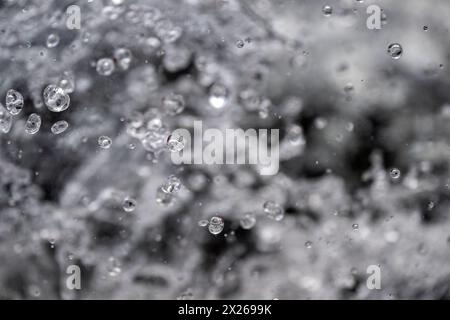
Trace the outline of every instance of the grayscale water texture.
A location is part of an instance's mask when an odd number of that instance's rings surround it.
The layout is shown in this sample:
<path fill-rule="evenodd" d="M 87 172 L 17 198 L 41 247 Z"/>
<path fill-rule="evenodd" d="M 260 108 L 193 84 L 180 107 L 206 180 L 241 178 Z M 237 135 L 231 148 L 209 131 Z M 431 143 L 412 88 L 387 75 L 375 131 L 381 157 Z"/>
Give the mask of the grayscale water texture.
<path fill-rule="evenodd" d="M 0 299 L 450 299 L 450 189 L 449 185 L 450 91 L 450 2 L 445 0 L 356 1 L 288 0 L 156 0 L 4 1 L 0 1 L 0 234 Z M 277 175 L 262 177 L 252 165 L 174 165 L 169 155 L 183 148 L 183 141 L 169 133 L 178 128 L 190 128 L 196 119 L 209 128 L 280 129 L 280 169 Z M 381 30 L 368 30 L 366 8 L 373 3 L 383 8 Z M 366 284 L 368 266 L 381 267 L 381 289 L 370 290 Z M 77 264 L 81 271 L 81 290 L 67 288 L 68 266 Z M 72 4 L 80 7 L 81 29 L 68 29 L 66 10 Z"/>

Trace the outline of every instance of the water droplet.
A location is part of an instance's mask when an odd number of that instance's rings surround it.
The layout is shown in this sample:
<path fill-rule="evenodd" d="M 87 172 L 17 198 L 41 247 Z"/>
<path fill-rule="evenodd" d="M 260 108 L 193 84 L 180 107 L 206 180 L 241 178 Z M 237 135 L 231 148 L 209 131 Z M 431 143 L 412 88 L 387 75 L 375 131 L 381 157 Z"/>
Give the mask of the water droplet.
<path fill-rule="evenodd" d="M 66 93 L 72 93 L 75 89 L 75 78 L 74 74 L 70 71 L 64 71 L 62 76 L 60 77 L 59 82 L 59 87 L 63 89 L 65 92 Z"/>
<path fill-rule="evenodd" d="M 51 132 L 56 135 L 60 134 L 67 130 L 69 126 L 68 122 L 66 121 L 62 120 L 54 123 L 51 128 Z"/>
<path fill-rule="evenodd" d="M 172 204 L 174 200 L 174 196 L 172 193 L 168 193 L 163 190 L 161 185 L 161 187 L 158 188 L 156 196 L 156 202 L 161 205 L 166 206 L 168 206 Z"/>
<path fill-rule="evenodd" d="M 281 205 L 273 201 L 266 201 L 263 206 L 264 211 L 269 218 L 274 220 L 277 221 L 281 221 L 284 217 L 284 210 Z"/>
<path fill-rule="evenodd" d="M 170 46 L 165 48 L 163 60 L 163 65 L 165 69 L 170 73 L 174 73 L 179 72 L 186 69 L 189 65 L 191 63 L 192 51 L 186 48 L 180 47 L 174 47 Z"/>
<path fill-rule="evenodd" d="M 164 41 L 168 43 L 172 43 L 179 39 L 182 34 L 182 29 L 179 27 L 174 25 L 173 22 L 167 19 L 161 19 L 156 22 L 154 29 L 154 30 L 157 36 Z"/>
<path fill-rule="evenodd" d="M 392 168 L 389 173 L 391 178 L 394 179 L 399 179 L 401 175 L 401 171 L 397 168 Z"/>
<path fill-rule="evenodd" d="M 215 235 L 219 234 L 223 231 L 224 227 L 224 220 L 220 217 L 212 217 L 210 220 L 208 227 L 208 229 L 210 233 Z"/>
<path fill-rule="evenodd" d="M 256 90 L 250 88 L 244 90 L 239 93 L 239 99 L 243 106 L 247 111 L 254 111 L 258 109 L 260 105 L 261 101 L 261 98 L 259 94 Z"/>
<path fill-rule="evenodd" d="M 109 76 L 114 72 L 115 68 L 114 62 L 112 59 L 108 58 L 102 58 L 97 61 L 96 68 L 97 73 L 103 76 Z"/>
<path fill-rule="evenodd" d="M 314 126 L 319 130 L 321 130 L 325 128 L 328 124 L 328 123 L 327 119 L 320 117 L 318 117 L 314 119 Z"/>
<path fill-rule="evenodd" d="M 115 257 L 111 257 L 108 259 L 107 270 L 108 274 L 112 277 L 115 277 L 119 275 L 122 271 L 121 266 L 117 259 L 113 258 Z"/>
<path fill-rule="evenodd" d="M 172 152 L 177 152 L 181 151 L 185 147 L 184 140 L 183 136 L 178 134 L 172 134 L 168 137 L 167 142 L 167 148 Z"/>
<path fill-rule="evenodd" d="M 253 228 L 256 223 L 256 219 L 254 215 L 255 214 L 247 213 L 249 214 L 245 214 L 245 215 L 240 221 L 240 226 L 244 229 L 248 230 L 252 228 Z"/>
<path fill-rule="evenodd" d="M 181 183 L 180 179 L 174 175 L 170 175 L 167 179 L 165 183 L 161 186 L 161 190 L 166 193 L 177 193 L 180 189 L 182 184 Z"/>
<path fill-rule="evenodd" d="M 354 124 L 351 122 L 350 122 L 345 125 L 345 129 L 349 132 L 352 132 L 354 128 Z"/>
<path fill-rule="evenodd" d="M 132 55 L 130 50 L 126 48 L 119 48 L 114 51 L 114 57 L 116 60 L 119 67 L 120 68 L 123 70 L 127 70 L 129 67 L 131 63 Z"/>
<path fill-rule="evenodd" d="M 398 59 L 402 56 L 403 50 L 401 45 L 397 43 L 393 43 L 388 46 L 388 50 L 387 51 L 390 56 L 394 59 Z"/>
<path fill-rule="evenodd" d="M 53 112 L 61 112 L 65 110 L 69 107 L 70 103 L 70 97 L 62 88 L 55 85 L 48 85 L 44 90 L 43 94 L 44 102 L 48 109 Z"/>
<path fill-rule="evenodd" d="M 236 41 L 236 47 L 239 48 L 243 48 L 245 44 L 243 40 L 240 39 Z"/>
<path fill-rule="evenodd" d="M 153 153 L 157 154 L 163 150 L 167 145 L 167 139 L 170 134 L 168 130 L 164 127 L 157 129 L 150 129 L 145 132 L 144 136 L 141 141 L 142 145 L 144 149 Z M 146 127 L 152 127 L 151 121 Z"/>
<path fill-rule="evenodd" d="M 39 131 L 41 124 L 41 117 L 35 113 L 32 113 L 28 118 L 25 125 L 25 129 L 26 133 L 31 134 L 35 134 Z"/>
<path fill-rule="evenodd" d="M 200 220 L 198 223 L 198 224 L 200 227 L 204 227 L 208 226 L 209 222 L 208 220 Z"/>
<path fill-rule="evenodd" d="M 47 38 L 46 45 L 48 48 L 52 48 L 56 47 L 59 43 L 60 39 L 58 35 L 51 33 Z"/>
<path fill-rule="evenodd" d="M 98 144 L 101 148 L 105 149 L 109 149 L 110 148 L 112 143 L 112 139 L 110 137 L 106 136 L 100 136 L 98 139 Z"/>
<path fill-rule="evenodd" d="M 29 294 L 34 297 L 40 297 L 41 295 L 41 291 L 39 287 L 35 285 L 30 285 L 28 289 Z"/>
<path fill-rule="evenodd" d="M 308 249 L 311 249 L 312 248 L 312 244 L 314 244 L 310 241 L 306 241 L 305 243 L 305 247 Z"/>
<path fill-rule="evenodd" d="M 11 114 L 7 111 L 1 103 L 0 104 L 0 132 L 4 133 L 8 133 L 10 131 L 12 124 L 12 118 Z"/>
<path fill-rule="evenodd" d="M 297 125 L 293 125 L 289 127 L 287 133 L 287 138 L 291 145 L 297 146 L 302 145 L 304 145 L 306 142 L 304 136 L 302 127 L 301 127 Z"/>
<path fill-rule="evenodd" d="M 125 212 L 132 212 L 136 209 L 137 203 L 137 202 L 135 199 L 127 197 L 127 198 L 124 199 L 122 203 L 122 207 Z"/>
<path fill-rule="evenodd" d="M 122 6 L 104 6 L 102 10 L 102 14 L 106 17 L 111 20 L 115 20 L 123 13 L 124 9 L 124 7 Z"/>
<path fill-rule="evenodd" d="M 168 114 L 171 115 L 175 115 L 180 113 L 184 110 L 185 106 L 185 101 L 182 95 L 171 93 L 163 98 L 162 101 L 163 110 Z"/>
<path fill-rule="evenodd" d="M 21 93 L 13 89 L 11 89 L 7 91 L 6 98 L 6 108 L 10 114 L 14 115 L 18 115 L 22 110 L 24 105 L 24 101 L 23 97 Z"/>
<path fill-rule="evenodd" d="M 212 86 L 209 93 L 209 103 L 212 107 L 216 109 L 220 109 L 224 107 L 226 104 L 228 100 L 228 89 L 223 85 L 219 83 L 217 83 Z"/>
<path fill-rule="evenodd" d="M 359 230 L 359 225 L 357 224 L 353 224 L 352 227 L 353 230 Z"/>
<path fill-rule="evenodd" d="M 333 9 L 332 7 L 328 5 L 324 5 L 322 9 L 322 14 L 323 12 L 324 16 L 328 17 L 332 15 Z"/>
<path fill-rule="evenodd" d="M 354 88 L 354 85 L 351 83 L 347 83 L 344 87 L 344 92 L 348 94 L 352 92 L 353 92 Z"/>

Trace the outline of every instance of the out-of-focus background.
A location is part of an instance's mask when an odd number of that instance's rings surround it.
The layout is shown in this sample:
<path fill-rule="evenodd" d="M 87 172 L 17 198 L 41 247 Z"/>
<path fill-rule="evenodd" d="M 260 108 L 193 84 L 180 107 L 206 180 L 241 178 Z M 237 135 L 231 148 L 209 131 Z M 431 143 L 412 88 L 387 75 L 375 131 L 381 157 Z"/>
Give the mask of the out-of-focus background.
<path fill-rule="evenodd" d="M 424 1 L 312 0 L 158 0 L 8 1 L 0 1 L 0 287 L 0 299 L 448 299 L 450 295 L 450 193 L 449 180 L 450 96 L 450 3 L 445 0 Z M 260 176 L 254 166 L 173 165 L 167 135 L 176 128 L 190 128 L 196 119 L 213 128 L 267 128 L 280 130 L 280 172 L 273 176 Z M 81 290 L 66 288 L 67 267 L 74 264 L 81 268 Z M 374 4 L 381 8 L 381 30 L 367 29 L 367 7 Z M 370 290 L 366 285 L 368 266 L 380 266 L 381 289 Z M 80 8 L 81 29 L 68 29 L 66 9 L 73 4 Z M 223 231 L 213 235 L 207 222 L 214 216 L 224 219 Z M 62 104 L 69 96 L 71 101 L 66 111 L 50 112 L 48 105 Z M 50 84 L 58 100 L 42 94 Z M 41 117 L 41 126 L 28 120 L 33 112 Z M 12 116 L 13 106 L 22 105 L 22 111 Z"/>

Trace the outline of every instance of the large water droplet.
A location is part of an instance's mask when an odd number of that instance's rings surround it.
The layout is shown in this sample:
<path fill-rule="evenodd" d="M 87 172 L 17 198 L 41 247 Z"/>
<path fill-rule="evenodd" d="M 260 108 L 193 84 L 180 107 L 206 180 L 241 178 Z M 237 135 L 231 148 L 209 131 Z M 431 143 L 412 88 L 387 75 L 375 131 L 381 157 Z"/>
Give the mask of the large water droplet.
<path fill-rule="evenodd" d="M 61 112 L 65 110 L 69 107 L 70 103 L 70 97 L 62 88 L 55 85 L 48 85 L 44 90 L 43 94 L 44 102 L 48 109 L 53 112 Z"/>
<path fill-rule="evenodd" d="M 212 217 L 210 220 L 208 227 L 208 229 L 210 233 L 215 235 L 219 234 L 223 231 L 224 227 L 224 220 L 220 217 Z"/>
<path fill-rule="evenodd" d="M 115 68 L 114 62 L 112 59 L 108 58 L 102 58 L 97 61 L 96 68 L 97 73 L 103 76 L 109 76 L 114 72 Z"/>
<path fill-rule="evenodd" d="M 25 129 L 26 133 L 31 134 L 36 134 L 39 130 L 41 126 L 41 117 L 35 113 L 32 113 L 28 118 L 25 125 Z"/>
<path fill-rule="evenodd" d="M 7 91 L 6 98 L 6 108 L 10 114 L 14 115 L 18 115 L 22 110 L 24 105 L 24 101 L 23 97 L 21 93 L 13 89 L 11 89 Z"/>
<path fill-rule="evenodd" d="M 269 218 L 274 220 L 277 221 L 281 221 L 284 217 L 284 211 L 283 207 L 279 204 L 273 201 L 266 201 L 263 206 L 264 211 Z"/>
<path fill-rule="evenodd" d="M 168 137 L 167 142 L 167 148 L 172 152 L 178 152 L 182 150 L 185 146 L 184 139 L 182 135 L 176 134 L 172 134 Z"/>
<path fill-rule="evenodd" d="M 63 120 L 59 121 L 58 121 L 52 125 L 51 130 L 52 133 L 56 135 L 60 134 L 67 130 L 67 129 L 69 126 L 68 122 Z"/>

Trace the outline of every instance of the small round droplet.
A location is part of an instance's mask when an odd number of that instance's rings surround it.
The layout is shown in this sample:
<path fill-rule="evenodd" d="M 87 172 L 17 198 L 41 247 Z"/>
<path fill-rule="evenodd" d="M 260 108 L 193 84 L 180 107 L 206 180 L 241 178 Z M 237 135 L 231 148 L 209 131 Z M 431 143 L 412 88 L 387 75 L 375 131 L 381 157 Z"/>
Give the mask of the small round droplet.
<path fill-rule="evenodd" d="M 60 39 L 58 35 L 51 33 L 47 38 L 46 45 L 48 48 L 52 48 L 56 47 L 59 43 Z"/>
<path fill-rule="evenodd" d="M 161 190 L 166 193 L 176 193 L 180 190 L 181 186 L 181 182 L 179 178 L 174 175 L 170 175 L 167 179 L 165 183 L 161 186 Z"/>
<path fill-rule="evenodd" d="M 390 172 L 390 177 L 393 179 L 399 179 L 401 175 L 401 171 L 397 168 L 391 168 L 389 174 Z"/>
<path fill-rule="evenodd" d="M 119 48 L 114 51 L 114 57 L 120 69 L 125 70 L 127 70 L 129 67 L 131 63 L 132 55 L 130 50 L 126 48 Z"/>
<path fill-rule="evenodd" d="M 164 111 L 169 115 L 176 115 L 180 113 L 184 110 L 185 106 L 185 101 L 183 96 L 178 94 L 171 93 L 163 98 L 162 101 L 162 106 Z"/>
<path fill-rule="evenodd" d="M 256 219 L 254 215 L 250 213 L 247 213 L 240 221 L 240 225 L 243 229 L 248 230 L 253 228 L 256 223 Z"/>
<path fill-rule="evenodd" d="M 106 136 L 100 136 L 98 139 L 98 145 L 103 149 L 108 149 L 110 148 L 112 143 L 112 139 L 110 137 Z"/>
<path fill-rule="evenodd" d="M 359 230 L 359 225 L 355 223 L 355 224 L 352 225 L 352 229 L 355 230 Z"/>
<path fill-rule="evenodd" d="M 61 112 L 65 110 L 69 107 L 70 101 L 70 97 L 62 88 L 55 85 L 48 85 L 44 90 L 43 94 L 44 102 L 48 109 L 53 112 Z"/>
<path fill-rule="evenodd" d="M 311 249 L 312 247 L 312 242 L 311 241 L 307 241 L 305 242 L 305 246 L 307 249 Z"/>
<path fill-rule="evenodd" d="M 284 210 L 281 205 L 273 201 L 266 201 L 263 206 L 264 211 L 269 218 L 274 220 L 277 221 L 281 221 L 284 217 Z"/>
<path fill-rule="evenodd" d="M 401 45 L 397 43 L 393 43 L 388 46 L 388 50 L 387 51 L 390 56 L 394 59 L 398 59 L 402 56 L 403 50 Z"/>
<path fill-rule="evenodd" d="M 210 233 L 215 235 L 219 234 L 223 231 L 224 227 L 224 220 L 220 217 L 212 217 L 210 220 L 208 227 L 208 229 Z"/>
<path fill-rule="evenodd" d="M 322 9 L 322 14 L 323 12 L 324 16 L 328 17 L 332 15 L 333 9 L 332 7 L 328 5 L 324 5 Z"/>
<path fill-rule="evenodd" d="M 236 41 L 236 47 L 239 48 L 243 48 L 245 44 L 243 40 L 240 39 Z"/>
<path fill-rule="evenodd" d="M 288 128 L 287 134 L 286 136 L 291 145 L 296 146 L 303 145 L 306 143 L 302 127 L 298 125 L 293 125 Z"/>
<path fill-rule="evenodd" d="M 60 78 L 58 83 L 59 87 L 63 89 L 66 93 L 72 93 L 75 89 L 75 77 L 72 71 L 64 71 L 62 76 Z"/>
<path fill-rule="evenodd" d="M 14 115 L 18 115 L 22 110 L 24 105 L 24 101 L 23 97 L 21 93 L 13 89 L 11 89 L 7 91 L 6 98 L 6 108 L 10 114 Z"/>
<path fill-rule="evenodd" d="M 219 83 L 217 83 L 212 86 L 209 93 L 209 103 L 212 107 L 216 109 L 220 109 L 224 107 L 226 104 L 228 100 L 228 89 L 223 85 Z"/>
<path fill-rule="evenodd" d="M 185 146 L 184 139 L 182 135 L 177 134 L 173 134 L 169 136 L 167 140 L 167 148 L 172 152 L 178 152 L 182 150 Z"/>
<path fill-rule="evenodd" d="M 198 224 L 200 227 L 204 227 L 208 226 L 209 222 L 208 220 L 200 220 L 198 223 Z"/>
<path fill-rule="evenodd" d="M 56 135 L 58 135 L 62 133 L 68 129 L 69 125 L 67 121 L 61 120 L 62 121 L 58 121 L 52 125 L 51 130 L 52 133 Z"/>
<path fill-rule="evenodd" d="M 112 59 L 108 58 L 103 58 L 98 60 L 96 66 L 96 70 L 99 75 L 105 76 L 109 76 L 114 72 L 115 68 L 114 62 Z"/>
<path fill-rule="evenodd" d="M 137 203 L 137 202 L 135 199 L 127 197 L 127 198 L 124 199 L 122 203 L 122 207 L 125 212 L 132 212 L 136 209 Z"/>
<path fill-rule="evenodd" d="M 31 134 L 36 134 L 39 130 L 41 126 L 41 117 L 38 115 L 34 113 L 32 113 L 28 118 L 25 125 L 25 129 L 26 133 Z"/>

